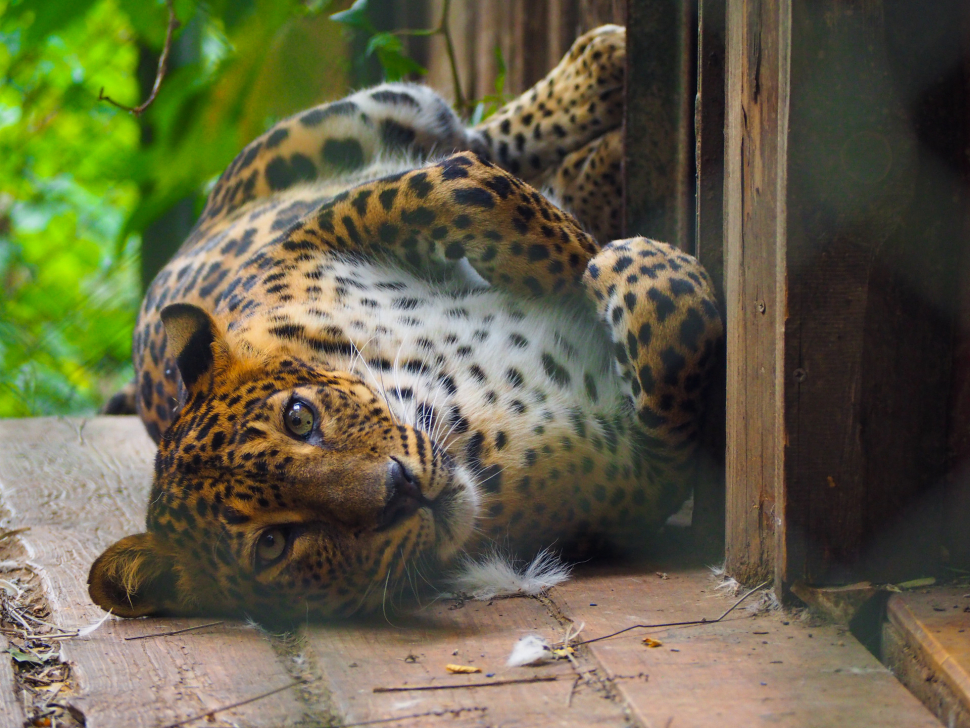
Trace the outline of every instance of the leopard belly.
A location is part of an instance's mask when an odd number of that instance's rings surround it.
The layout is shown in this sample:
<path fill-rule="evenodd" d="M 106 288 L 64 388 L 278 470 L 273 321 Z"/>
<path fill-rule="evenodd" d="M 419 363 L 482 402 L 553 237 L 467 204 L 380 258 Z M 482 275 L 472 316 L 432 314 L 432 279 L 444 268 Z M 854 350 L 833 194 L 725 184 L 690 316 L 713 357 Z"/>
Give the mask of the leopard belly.
<path fill-rule="evenodd" d="M 642 463 L 627 429 L 633 404 L 616 367 L 608 334 L 586 301 L 514 299 L 500 290 L 467 283 L 457 270 L 434 282 L 388 263 L 335 256 L 319 267 L 314 296 L 264 315 L 301 333 L 303 356 L 314 356 L 336 369 L 354 373 L 383 398 L 399 422 L 423 431 L 458 464 L 478 506 L 478 519 L 466 548 L 475 551 L 494 543 L 514 542 L 524 555 L 570 533 L 613 531 L 626 515 L 633 522 L 635 509 L 615 509 L 633 488 Z M 614 467 L 605 473 L 599 465 L 607 452 Z M 275 336 L 285 327 L 276 325 Z"/>

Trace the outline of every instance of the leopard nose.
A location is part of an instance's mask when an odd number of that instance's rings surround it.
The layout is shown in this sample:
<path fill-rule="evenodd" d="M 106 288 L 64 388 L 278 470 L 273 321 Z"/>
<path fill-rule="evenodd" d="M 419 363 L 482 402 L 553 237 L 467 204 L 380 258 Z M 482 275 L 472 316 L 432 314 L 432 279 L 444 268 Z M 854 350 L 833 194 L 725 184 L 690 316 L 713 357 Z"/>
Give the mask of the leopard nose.
<path fill-rule="evenodd" d="M 401 463 L 393 458 L 389 461 L 385 483 L 387 494 L 387 500 L 380 519 L 380 529 L 388 528 L 416 512 L 424 500 L 416 480 L 411 472 Z"/>

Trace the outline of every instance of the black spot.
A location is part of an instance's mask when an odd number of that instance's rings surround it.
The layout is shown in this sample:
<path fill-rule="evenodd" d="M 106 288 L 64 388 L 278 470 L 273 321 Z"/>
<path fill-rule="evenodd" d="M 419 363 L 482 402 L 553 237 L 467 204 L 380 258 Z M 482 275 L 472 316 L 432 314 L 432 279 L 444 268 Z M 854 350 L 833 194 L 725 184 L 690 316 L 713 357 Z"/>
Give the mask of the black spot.
<path fill-rule="evenodd" d="M 485 186 L 492 190 L 494 192 L 502 199 L 507 199 L 512 191 L 512 187 L 507 177 L 498 175 L 496 175 L 485 182 Z"/>
<path fill-rule="evenodd" d="M 641 326 L 638 333 L 638 337 L 639 343 L 643 346 L 648 346 L 652 338 L 652 329 L 649 323 L 644 322 Z"/>
<path fill-rule="evenodd" d="M 565 387 L 570 383 L 571 377 L 568 371 L 561 365 L 548 353 L 543 353 L 541 359 L 542 365 L 545 372 L 558 386 Z"/>
<path fill-rule="evenodd" d="M 378 236 L 382 243 L 387 244 L 391 244 L 396 241 L 399 229 L 398 226 L 388 223 L 383 223 L 378 230 Z"/>
<path fill-rule="evenodd" d="M 686 360 L 671 347 L 661 352 L 660 356 L 664 369 L 664 382 L 672 387 L 677 384 L 680 373 L 686 364 Z"/>
<path fill-rule="evenodd" d="M 401 215 L 401 221 L 406 224 L 417 226 L 425 226 L 431 224 L 435 219 L 436 215 L 431 209 L 422 206 L 410 211 L 402 210 Z"/>
<path fill-rule="evenodd" d="M 625 270 L 634 262 L 632 257 L 627 256 L 620 256 L 614 264 L 612 269 L 615 273 L 619 273 Z"/>
<path fill-rule="evenodd" d="M 671 278 L 669 281 L 669 287 L 671 292 L 674 296 L 678 296 L 693 293 L 694 291 L 694 286 L 690 281 L 677 278 Z"/>
<path fill-rule="evenodd" d="M 358 140 L 349 137 L 342 139 L 327 139 L 324 143 L 321 153 L 324 162 L 339 169 L 348 170 L 358 169 L 364 165 L 364 154 L 362 146 Z"/>
<path fill-rule="evenodd" d="M 378 197 L 382 206 L 385 211 L 390 211 L 393 205 L 394 200 L 398 192 L 397 188 L 391 188 L 382 191 Z"/>
<path fill-rule="evenodd" d="M 652 369 L 649 365 L 645 364 L 640 368 L 638 375 L 640 386 L 643 392 L 649 395 L 653 393 L 655 389 L 655 380 Z"/>
<path fill-rule="evenodd" d="M 549 258 L 549 250 L 547 246 L 542 244 L 534 244 L 528 247 L 527 257 L 530 262 L 536 262 Z"/>
<path fill-rule="evenodd" d="M 286 128 L 277 128 L 269 134 L 264 144 L 264 148 L 269 149 L 273 149 L 279 146 L 289 135 L 289 130 Z"/>
<path fill-rule="evenodd" d="M 445 250 L 445 256 L 449 259 L 454 260 L 458 260 L 464 257 L 466 253 L 464 246 L 459 242 L 455 241 L 450 243 Z"/>
<path fill-rule="evenodd" d="M 359 215 L 364 216 L 366 213 L 368 199 L 372 194 L 372 190 L 361 190 L 355 197 L 351 203 Z"/>
<path fill-rule="evenodd" d="M 427 181 L 428 176 L 426 172 L 420 172 L 415 174 L 408 179 L 408 187 L 415 192 L 415 195 L 420 199 L 424 199 L 434 188 L 433 184 Z"/>
<path fill-rule="evenodd" d="M 697 350 L 700 336 L 702 335 L 705 329 L 705 322 L 699 313 L 694 309 L 690 309 L 681 324 L 680 329 L 680 341 L 683 346 L 693 351 Z"/>
<path fill-rule="evenodd" d="M 358 112 L 358 107 L 354 102 L 348 101 L 340 101 L 324 107 L 316 108 L 306 112 L 299 117 L 300 123 L 307 128 L 317 126 L 327 118 L 333 116 L 348 116 Z"/>
<path fill-rule="evenodd" d="M 371 93 L 371 98 L 378 102 L 385 103 L 408 106 L 414 108 L 420 108 L 418 101 L 408 94 L 402 92 L 385 89 Z"/>
<path fill-rule="evenodd" d="M 452 194 L 455 203 L 462 205 L 481 207 L 485 209 L 493 209 L 495 204 L 494 197 L 485 189 L 474 187 L 455 189 Z"/>
<path fill-rule="evenodd" d="M 403 125 L 390 119 L 386 119 L 381 122 L 381 135 L 383 142 L 387 147 L 394 148 L 399 148 L 406 147 L 413 143 L 416 137 L 416 133 L 414 129 Z"/>
<path fill-rule="evenodd" d="M 654 302 L 657 316 L 657 323 L 663 323 L 675 310 L 675 305 L 672 299 L 668 296 L 656 289 L 651 289 L 647 296 Z"/>

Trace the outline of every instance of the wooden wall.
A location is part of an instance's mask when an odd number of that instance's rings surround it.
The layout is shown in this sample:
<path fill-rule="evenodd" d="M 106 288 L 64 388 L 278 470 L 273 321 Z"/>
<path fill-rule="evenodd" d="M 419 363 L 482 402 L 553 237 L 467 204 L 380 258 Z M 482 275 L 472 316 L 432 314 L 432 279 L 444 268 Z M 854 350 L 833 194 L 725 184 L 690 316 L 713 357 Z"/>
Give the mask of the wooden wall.
<path fill-rule="evenodd" d="M 837 583 L 860 579 L 892 581 L 934 573 L 943 564 L 947 520 L 967 523 L 968 512 L 945 518 L 942 506 L 952 462 L 947 450 L 952 361 L 961 265 L 965 266 L 967 241 L 968 77 L 965 5 L 957 0 L 940 0 L 931 4 L 890 0 L 728 0 L 726 27 L 727 84 L 724 200 L 728 334 L 727 405 L 727 551 L 729 572 L 747 582 L 773 577 L 781 589 L 795 581 Z"/>
<path fill-rule="evenodd" d="M 584 32 L 606 23 L 625 24 L 625 0 L 451 0 L 450 24 L 463 91 L 469 99 L 480 99 L 495 93 L 495 80 L 498 68 L 495 49 L 499 47 L 508 69 L 504 91 L 510 96 L 518 95 L 546 75 L 559 61 L 576 38 Z M 436 37 L 429 40 L 411 38 L 409 48 L 412 56 L 430 70 L 425 81 L 451 100 L 453 87 L 443 39 Z M 384 26 L 400 28 L 430 28 L 439 22 L 443 0 L 389 0 L 388 16 L 382 19 Z"/>

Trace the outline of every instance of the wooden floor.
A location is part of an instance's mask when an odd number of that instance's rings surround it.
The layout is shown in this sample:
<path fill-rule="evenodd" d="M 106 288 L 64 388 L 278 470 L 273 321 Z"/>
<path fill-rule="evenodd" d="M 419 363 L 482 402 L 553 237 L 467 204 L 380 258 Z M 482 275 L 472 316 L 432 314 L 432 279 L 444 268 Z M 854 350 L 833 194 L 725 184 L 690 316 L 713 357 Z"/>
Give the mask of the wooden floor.
<path fill-rule="evenodd" d="M 194 726 L 394 725 L 525 726 L 640 726 L 682 728 L 690 726 L 939 726 L 938 721 L 871 655 L 841 629 L 792 619 L 780 612 L 756 615 L 740 607 L 717 624 L 626 632 L 620 636 L 579 647 L 573 657 L 538 667 L 505 667 L 513 642 L 529 632 L 559 641 L 568 627 L 584 623 L 581 639 L 591 639 L 637 624 L 717 618 L 735 599 L 719 593 L 706 568 L 587 570 L 543 599 L 517 598 L 486 603 L 438 601 L 406 617 L 376 618 L 369 622 L 305 627 L 295 634 L 269 635 L 242 623 L 223 623 L 180 634 L 131 639 L 208 623 L 204 620 L 110 620 L 87 637 L 71 636 L 103 615 L 87 598 L 85 579 L 90 562 L 115 538 L 141 529 L 154 449 L 134 418 L 44 419 L 0 422 L 0 594 L 7 602 L 0 654 L 0 728 L 24 725 L 28 715 L 48 724 L 160 728 L 197 716 Z M 474 665 L 481 673 L 451 676 L 446 664 Z M 642 642 L 647 635 L 662 644 L 650 648 Z M 223 707 L 258 698 L 228 710 Z"/>

